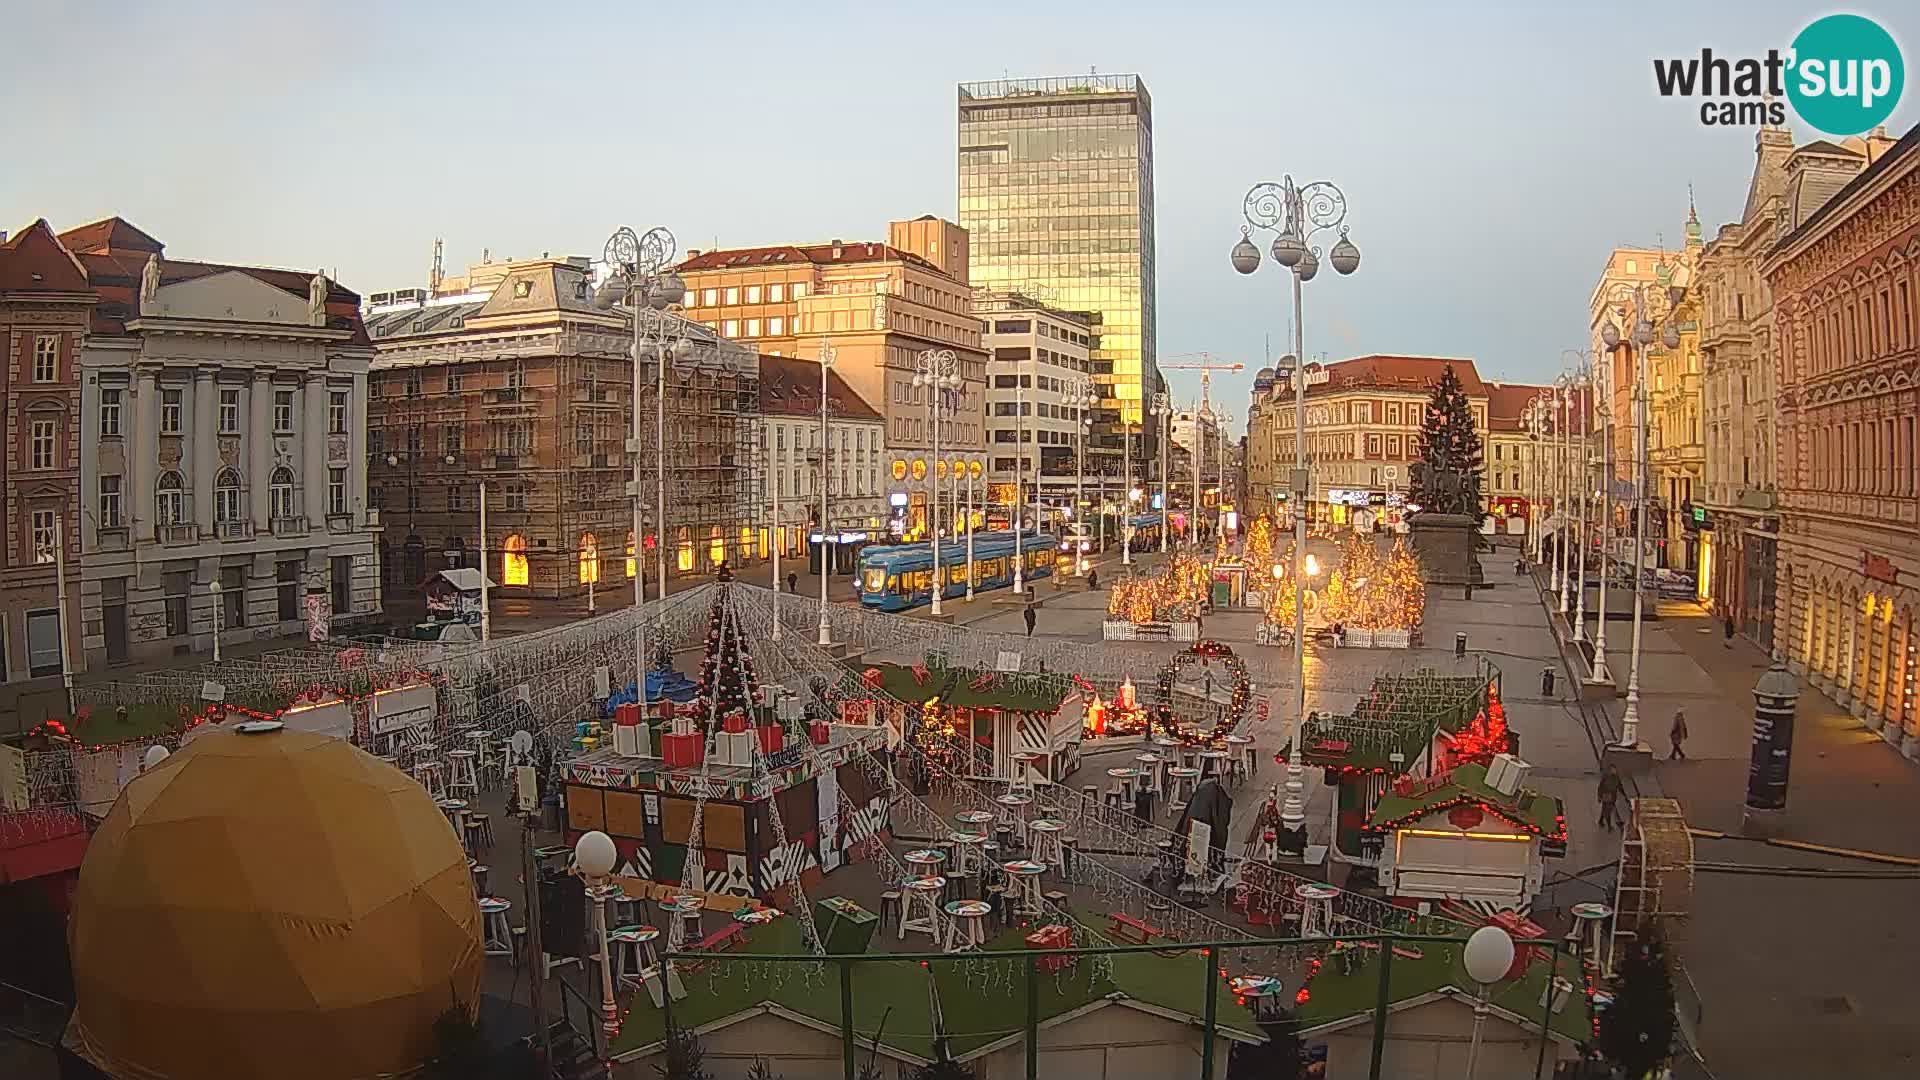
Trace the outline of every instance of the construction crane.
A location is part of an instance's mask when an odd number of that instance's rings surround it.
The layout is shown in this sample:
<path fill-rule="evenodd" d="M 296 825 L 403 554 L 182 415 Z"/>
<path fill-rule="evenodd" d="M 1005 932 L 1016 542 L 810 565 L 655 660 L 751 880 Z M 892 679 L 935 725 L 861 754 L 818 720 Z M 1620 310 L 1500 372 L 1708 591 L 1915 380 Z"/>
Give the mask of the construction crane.
<path fill-rule="evenodd" d="M 1203 351 L 1176 355 L 1160 361 L 1158 365 L 1161 369 L 1192 370 L 1201 370 L 1201 386 L 1202 392 L 1200 408 L 1203 412 L 1210 411 L 1210 377 L 1212 370 L 1239 372 L 1245 369 L 1244 363 L 1220 361 L 1210 352 Z M 1192 361 L 1188 362 L 1172 362 L 1168 361 Z"/>

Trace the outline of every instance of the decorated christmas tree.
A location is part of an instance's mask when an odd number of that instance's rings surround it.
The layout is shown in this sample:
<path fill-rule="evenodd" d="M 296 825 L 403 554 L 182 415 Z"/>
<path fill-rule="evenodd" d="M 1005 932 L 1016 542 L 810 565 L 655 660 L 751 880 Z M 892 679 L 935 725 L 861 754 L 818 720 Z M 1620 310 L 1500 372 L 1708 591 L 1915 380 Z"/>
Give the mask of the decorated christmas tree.
<path fill-rule="evenodd" d="M 1249 573 L 1261 577 L 1267 576 L 1273 563 L 1274 545 L 1274 529 L 1272 521 L 1263 513 L 1256 517 L 1249 528 L 1243 549 L 1244 561 Z"/>
<path fill-rule="evenodd" d="M 1630 946 L 1617 970 L 1614 1003 L 1600 1018 L 1598 1045 L 1606 1059 L 1631 1080 L 1653 1076 L 1669 1056 L 1675 1029 L 1675 998 L 1663 942 L 1656 934 Z"/>
<path fill-rule="evenodd" d="M 1411 500 L 1427 511 L 1480 516 L 1484 511 L 1482 491 L 1483 442 L 1475 427 L 1466 394 L 1457 376 L 1448 364 L 1433 391 L 1424 413 L 1418 443 L 1418 458 L 1412 469 Z"/>
<path fill-rule="evenodd" d="M 709 625 L 700 672 L 701 699 L 712 704 L 712 716 L 722 719 L 737 711 L 749 714 L 754 698 L 754 677 L 751 656 L 743 647 L 737 624 L 729 615 L 730 588 L 723 586 L 718 589 L 709 613 Z"/>

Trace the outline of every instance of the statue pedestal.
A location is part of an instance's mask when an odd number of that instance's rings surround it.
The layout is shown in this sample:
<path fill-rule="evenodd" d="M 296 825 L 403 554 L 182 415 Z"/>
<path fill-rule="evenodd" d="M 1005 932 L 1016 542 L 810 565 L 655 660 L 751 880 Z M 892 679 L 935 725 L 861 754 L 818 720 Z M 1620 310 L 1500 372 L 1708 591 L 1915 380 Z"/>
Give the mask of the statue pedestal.
<path fill-rule="evenodd" d="M 1409 537 L 1412 550 L 1421 565 L 1427 585 L 1457 585 L 1480 586 L 1485 584 L 1485 577 L 1476 555 L 1476 548 L 1479 537 L 1478 518 L 1469 515 L 1422 512 L 1409 518 Z"/>

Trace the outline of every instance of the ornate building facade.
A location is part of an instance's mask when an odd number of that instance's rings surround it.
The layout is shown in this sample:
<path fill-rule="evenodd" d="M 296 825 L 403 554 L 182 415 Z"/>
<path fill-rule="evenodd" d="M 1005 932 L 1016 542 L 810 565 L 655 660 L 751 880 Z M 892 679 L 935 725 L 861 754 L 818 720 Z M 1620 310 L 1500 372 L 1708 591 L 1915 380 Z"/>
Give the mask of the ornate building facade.
<path fill-rule="evenodd" d="M 1920 321 L 1914 305 L 1920 290 L 1920 127 L 1886 150 L 1869 136 L 1868 167 L 1785 233 L 1761 266 L 1772 297 L 1779 422 L 1778 475 L 1782 502 L 1774 645 L 1791 666 L 1910 757 L 1920 758 L 1920 713 L 1913 688 L 1920 669 L 1920 483 Z M 1794 214 L 1791 177 L 1787 213 Z"/>

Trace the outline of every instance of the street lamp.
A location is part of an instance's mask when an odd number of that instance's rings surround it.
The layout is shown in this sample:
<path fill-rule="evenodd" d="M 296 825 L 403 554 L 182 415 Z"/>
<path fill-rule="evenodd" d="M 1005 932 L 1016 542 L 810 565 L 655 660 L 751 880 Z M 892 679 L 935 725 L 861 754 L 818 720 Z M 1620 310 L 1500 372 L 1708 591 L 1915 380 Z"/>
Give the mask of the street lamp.
<path fill-rule="evenodd" d="M 609 1053 L 620 1028 L 611 970 L 610 943 L 608 937 L 606 903 L 618 889 L 605 879 L 611 874 L 617 860 L 617 850 L 612 839 L 604 831 L 594 830 L 583 833 L 576 842 L 574 853 L 575 864 L 580 873 L 592 883 L 586 890 L 587 897 L 594 901 L 594 931 L 600 954 L 603 1023 L 602 1027 Z M 663 973 L 662 984 L 667 983 Z"/>
<path fill-rule="evenodd" d="M 1505 978 L 1512 967 L 1515 954 L 1514 942 L 1506 931 L 1496 926 L 1483 926 L 1470 936 L 1463 950 L 1463 963 L 1470 978 L 1480 986 L 1473 1008 L 1473 1024 L 1466 1070 L 1466 1080 L 1473 1080 L 1485 1020 L 1490 1008 L 1489 1000 L 1491 985 Z"/>
<path fill-rule="evenodd" d="M 1160 524 L 1159 549 L 1163 555 L 1167 552 L 1170 523 L 1170 504 L 1168 496 L 1168 455 L 1171 438 L 1171 424 L 1173 411 L 1169 396 L 1165 391 L 1157 391 L 1154 396 L 1151 413 L 1161 421 L 1162 430 L 1159 437 L 1160 455 Z"/>
<path fill-rule="evenodd" d="M 828 546 L 830 533 L 828 510 L 828 479 L 830 472 L 828 465 L 831 445 L 828 415 L 828 375 L 836 360 L 836 351 L 829 340 L 823 339 L 820 345 L 821 390 L 820 419 L 822 448 L 821 455 L 820 527 L 821 533 L 820 558 L 820 604 L 817 631 L 817 644 L 823 649 L 831 646 L 831 630 L 828 614 Z"/>
<path fill-rule="evenodd" d="M 1650 319 L 1647 295 L 1643 288 L 1635 287 L 1630 294 L 1635 317 L 1630 338 L 1632 359 L 1636 361 L 1634 398 L 1636 458 L 1635 474 L 1636 526 L 1634 541 L 1634 603 L 1628 687 L 1623 715 L 1619 746 L 1629 749 L 1638 747 L 1640 657 L 1644 611 L 1644 564 L 1648 531 L 1647 509 L 1650 480 L 1648 466 L 1648 440 L 1647 351 L 1654 339 L 1654 328 Z M 1610 317 L 1602 331 L 1602 342 L 1611 350 L 1621 342 L 1621 334 Z M 1669 323 L 1662 342 L 1671 341 L 1669 348 L 1678 346 L 1678 329 Z"/>
<path fill-rule="evenodd" d="M 643 541 L 645 534 L 642 495 L 644 489 L 641 414 L 643 390 L 642 359 L 650 354 L 657 369 L 655 450 L 657 548 L 660 597 L 666 597 L 665 430 L 666 373 L 669 362 L 689 356 L 694 346 L 683 336 L 669 340 L 671 328 L 664 311 L 685 298 L 685 282 L 676 274 L 664 271 L 678 249 L 674 235 L 664 227 L 654 227 L 641 236 L 623 225 L 608 238 L 603 255 L 612 273 L 596 295 L 596 304 L 604 310 L 625 302 L 631 309 L 632 427 L 627 449 L 633 460 L 633 505 L 635 622 L 636 701 L 644 711 L 646 704 L 646 646 Z"/>
<path fill-rule="evenodd" d="M 1581 485 L 1580 497 L 1581 531 L 1579 573 L 1579 601 L 1576 605 L 1576 641 L 1586 640 L 1584 634 L 1585 561 L 1590 542 L 1587 537 L 1589 519 L 1587 503 L 1592 487 L 1592 416 L 1596 409 L 1604 367 L 1590 350 L 1563 350 L 1563 359 L 1574 361 L 1579 373 L 1577 384 L 1581 391 L 1579 476 Z M 1605 519 L 1607 499 L 1604 486 L 1598 500 L 1600 539 L 1596 571 L 1600 579 L 1600 595 L 1597 624 L 1593 639 L 1594 659 L 1587 681 L 1593 683 L 1607 681 L 1604 655 L 1607 601 L 1606 547 L 1608 527 Z"/>
<path fill-rule="evenodd" d="M 1237 273 L 1252 274 L 1260 263 L 1260 249 L 1249 240 L 1252 227 L 1276 232 L 1270 251 L 1277 265 L 1291 270 L 1294 336 L 1292 380 L 1295 400 L 1295 460 L 1290 484 L 1295 520 L 1295 569 L 1297 578 L 1306 548 L 1305 506 L 1309 478 L 1305 434 L 1304 328 L 1301 313 L 1301 285 L 1318 274 L 1318 254 L 1310 240 L 1320 232 L 1337 229 L 1340 237 L 1329 255 L 1335 271 L 1344 276 L 1357 271 L 1361 252 L 1348 238 L 1344 223 L 1347 207 L 1344 193 L 1334 184 L 1322 180 L 1299 188 L 1288 174 L 1280 183 L 1264 182 L 1251 188 L 1242 203 L 1246 222 L 1241 240 L 1232 248 L 1231 261 Z M 1304 770 L 1300 760 L 1306 710 L 1305 629 L 1304 603 L 1296 603 L 1295 639 L 1296 704 L 1287 772 L 1286 795 L 1281 812 L 1282 824 L 1296 833 L 1304 829 Z"/>
<path fill-rule="evenodd" d="M 223 629 L 222 594 L 223 588 L 221 582 L 216 578 L 210 582 L 209 587 L 213 602 L 212 620 L 213 624 L 213 639 L 212 644 L 213 660 L 216 665 L 221 662 L 221 634 Z"/>
<path fill-rule="evenodd" d="M 962 383 L 958 370 L 958 356 L 952 349 L 931 349 L 918 353 L 912 385 L 927 390 L 931 432 L 931 465 L 928 471 L 930 490 L 930 528 L 932 559 L 932 586 L 931 613 L 936 616 L 942 615 L 943 573 L 940 556 L 939 487 L 939 437 L 941 405 L 946 394 L 958 390 Z"/>
<path fill-rule="evenodd" d="M 1075 462 L 1076 469 L 1074 494 L 1070 519 L 1074 524 L 1074 574 L 1082 577 L 1086 571 L 1084 551 L 1085 517 L 1081 514 L 1087 435 L 1093 421 L 1091 409 L 1099 403 L 1097 389 L 1091 377 L 1080 375 L 1066 380 L 1066 400 L 1074 408 L 1080 422 L 1076 425 L 1078 440 Z"/>
<path fill-rule="evenodd" d="M 1123 494 L 1121 527 L 1122 549 L 1122 566 L 1131 565 L 1131 548 L 1133 537 L 1132 517 L 1135 492 L 1132 482 L 1131 465 L 1131 421 L 1126 418 L 1124 403 L 1121 410 L 1123 433 Z"/>
<path fill-rule="evenodd" d="M 1594 410 L 1600 421 L 1601 449 L 1600 455 L 1601 475 L 1597 511 L 1599 535 L 1598 540 L 1597 571 L 1600 581 L 1598 613 L 1594 638 L 1594 659 L 1588 681 L 1593 684 L 1612 683 L 1607 663 L 1607 621 L 1610 579 L 1608 560 L 1610 556 L 1612 527 L 1610 502 L 1614 480 L 1611 452 L 1611 364 L 1588 350 L 1569 350 L 1591 361 Z M 1586 458 L 1588 465 L 1587 474 L 1591 473 L 1591 458 Z M 1609 402 L 1604 408 L 1601 401 Z"/>
<path fill-rule="evenodd" d="M 1568 511 L 1572 493 L 1569 456 L 1568 421 L 1570 410 L 1570 377 L 1564 372 L 1554 380 L 1556 406 L 1554 438 L 1557 458 L 1556 483 L 1563 497 L 1559 515 L 1560 521 L 1556 544 L 1558 589 L 1558 612 L 1564 619 L 1569 611 L 1569 588 L 1572 578 L 1568 536 L 1571 521 Z"/>
<path fill-rule="evenodd" d="M 974 551 L 975 514 L 974 485 L 978 468 L 978 460 L 962 461 L 961 467 L 967 477 L 967 500 L 963 519 L 965 526 L 967 573 L 965 599 L 971 602 L 975 597 L 975 574 Z"/>
<path fill-rule="evenodd" d="M 1224 508 L 1227 474 L 1226 450 L 1227 442 L 1225 434 L 1226 427 L 1233 421 L 1229 410 L 1217 409 L 1211 413 L 1216 445 L 1215 507 L 1216 541 L 1225 536 L 1225 513 Z"/>

